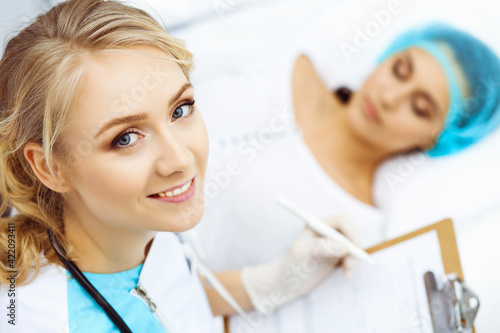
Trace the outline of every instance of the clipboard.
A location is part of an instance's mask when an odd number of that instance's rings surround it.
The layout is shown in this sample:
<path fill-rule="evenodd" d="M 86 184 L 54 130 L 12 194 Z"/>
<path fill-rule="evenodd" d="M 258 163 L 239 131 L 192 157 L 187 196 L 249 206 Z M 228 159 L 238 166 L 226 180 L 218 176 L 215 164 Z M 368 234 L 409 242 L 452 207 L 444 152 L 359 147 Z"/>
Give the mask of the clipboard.
<path fill-rule="evenodd" d="M 435 231 L 438 237 L 444 271 L 447 276 L 434 276 L 433 272 L 428 272 L 421 277 L 421 283 L 425 284 L 434 333 L 465 333 L 474 332 L 473 326 L 473 322 L 479 307 L 479 300 L 475 294 L 463 283 L 463 275 L 452 220 L 447 219 L 415 231 L 372 247 L 365 251 L 369 253 L 373 253 L 393 246 L 429 232 Z M 226 316 L 225 321 L 226 332 L 229 332 L 228 318 Z M 436 303 L 437 300 L 442 303 Z"/>
<path fill-rule="evenodd" d="M 454 231 L 453 224 L 451 219 L 447 219 L 442 221 L 441 221 L 414 231 L 399 237 L 382 243 L 366 250 L 366 252 L 371 253 L 387 248 L 415 237 L 424 234 L 433 230 L 437 232 L 440 245 L 442 258 L 444 269 L 446 274 L 452 273 L 456 273 L 459 278 L 463 280 L 463 274 L 460 262 L 459 254 Z"/>
<path fill-rule="evenodd" d="M 438 277 L 434 276 L 433 272 L 427 272 L 422 279 L 426 286 L 427 293 L 434 330 L 437 333 L 464 333 L 475 332 L 473 323 L 479 309 L 479 298 L 465 285 L 459 255 L 452 219 L 446 219 L 402 236 L 382 243 L 366 250 L 370 254 L 431 231 L 436 231 L 438 236 L 444 269 L 446 276 L 442 277 Z"/>

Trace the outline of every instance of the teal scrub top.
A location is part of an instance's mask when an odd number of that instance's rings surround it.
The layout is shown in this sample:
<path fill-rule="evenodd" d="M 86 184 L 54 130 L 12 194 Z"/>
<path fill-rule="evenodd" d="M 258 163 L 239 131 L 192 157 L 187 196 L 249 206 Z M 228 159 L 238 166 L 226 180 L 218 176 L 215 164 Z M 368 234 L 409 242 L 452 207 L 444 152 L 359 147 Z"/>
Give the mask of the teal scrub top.
<path fill-rule="evenodd" d="M 111 305 L 123 319 L 129 327 L 135 333 L 161 333 L 166 333 L 166 331 L 144 301 L 129 292 L 136 287 L 143 264 L 132 269 L 121 272 L 109 274 L 83 273 L 86 277 Z M 103 310 L 67 271 L 67 275 L 69 279 L 67 284 L 69 329 L 70 333 L 97 332 L 119 332 Z"/>

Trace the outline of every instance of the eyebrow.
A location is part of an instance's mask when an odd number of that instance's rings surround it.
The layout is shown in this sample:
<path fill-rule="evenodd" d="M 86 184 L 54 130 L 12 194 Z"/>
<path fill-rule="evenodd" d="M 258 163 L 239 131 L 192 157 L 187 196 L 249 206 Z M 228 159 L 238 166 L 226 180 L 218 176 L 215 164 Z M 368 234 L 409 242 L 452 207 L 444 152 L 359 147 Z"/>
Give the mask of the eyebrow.
<path fill-rule="evenodd" d="M 402 51 L 399 55 L 394 61 L 397 66 L 397 64 L 398 62 L 403 61 L 404 64 L 408 66 L 409 70 L 408 70 L 410 77 L 413 73 L 414 68 L 413 61 L 413 60 L 409 50 L 404 50 L 406 51 Z"/>
<path fill-rule="evenodd" d="M 120 118 L 116 118 L 108 122 L 100 128 L 95 137 L 96 138 L 103 134 L 104 132 L 113 127 L 123 124 L 140 121 L 144 120 L 148 118 L 148 115 L 145 113 L 139 113 L 141 114 L 136 114 L 122 117 Z"/>
<path fill-rule="evenodd" d="M 413 73 L 414 68 L 413 59 L 411 55 L 410 55 L 408 51 L 406 52 L 405 53 L 405 58 L 407 59 L 408 65 L 410 69 L 409 73 Z"/>
<path fill-rule="evenodd" d="M 189 83 L 185 83 L 178 91 L 169 101 L 169 106 L 170 106 L 175 103 L 176 100 L 179 99 L 186 90 L 193 87 L 191 83 L 187 82 Z"/>
<path fill-rule="evenodd" d="M 145 113 L 141 113 L 139 114 L 135 114 L 113 119 L 108 122 L 100 128 L 95 136 L 95 139 L 101 135 L 106 131 L 113 127 L 124 124 L 134 122 L 142 121 L 147 119 L 148 115 Z M 169 106 L 171 106 L 176 100 L 180 98 L 187 89 L 192 88 L 192 83 L 185 83 L 169 101 Z"/>

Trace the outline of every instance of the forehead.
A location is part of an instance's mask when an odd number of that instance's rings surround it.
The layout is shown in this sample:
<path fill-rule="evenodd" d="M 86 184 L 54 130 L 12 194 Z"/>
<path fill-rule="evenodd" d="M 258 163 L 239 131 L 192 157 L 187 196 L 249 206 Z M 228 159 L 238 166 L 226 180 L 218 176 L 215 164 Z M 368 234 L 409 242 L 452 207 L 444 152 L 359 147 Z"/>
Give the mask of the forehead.
<path fill-rule="evenodd" d="M 100 53 L 91 57 L 85 65 L 85 71 L 81 88 L 72 118 L 79 126 L 94 129 L 111 119 L 157 108 L 161 102 L 166 108 L 169 98 L 183 85 L 188 82 L 181 69 L 177 63 L 167 57 L 163 51 L 154 48 L 139 47 Z"/>
<path fill-rule="evenodd" d="M 413 72 L 412 79 L 420 91 L 424 92 L 436 103 L 439 112 L 443 119 L 446 117 L 450 106 L 450 96 L 448 80 L 445 72 L 438 60 L 428 52 L 421 48 L 413 47 L 405 51 L 410 57 L 413 67 Z"/>

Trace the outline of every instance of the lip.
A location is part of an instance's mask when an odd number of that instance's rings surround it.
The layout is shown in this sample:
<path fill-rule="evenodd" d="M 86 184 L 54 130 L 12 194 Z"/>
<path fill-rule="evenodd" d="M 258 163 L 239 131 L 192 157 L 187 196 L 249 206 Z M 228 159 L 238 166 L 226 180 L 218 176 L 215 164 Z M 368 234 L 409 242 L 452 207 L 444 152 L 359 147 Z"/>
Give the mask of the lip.
<path fill-rule="evenodd" d="M 363 106 L 365 113 L 366 116 L 371 120 L 379 124 L 380 124 L 380 119 L 376 109 L 372 102 L 370 101 L 368 97 L 365 97 L 363 102 Z"/>
<path fill-rule="evenodd" d="M 163 192 L 172 191 L 176 189 L 180 188 L 187 184 L 191 183 L 190 188 L 185 192 L 178 195 L 176 195 L 169 197 L 161 197 L 152 195 L 148 196 L 148 198 L 164 202 L 171 203 L 181 203 L 188 200 L 192 197 L 193 197 L 196 192 L 196 184 L 195 177 L 193 177 L 193 178 L 181 184 L 165 190 L 159 192 Z"/>

